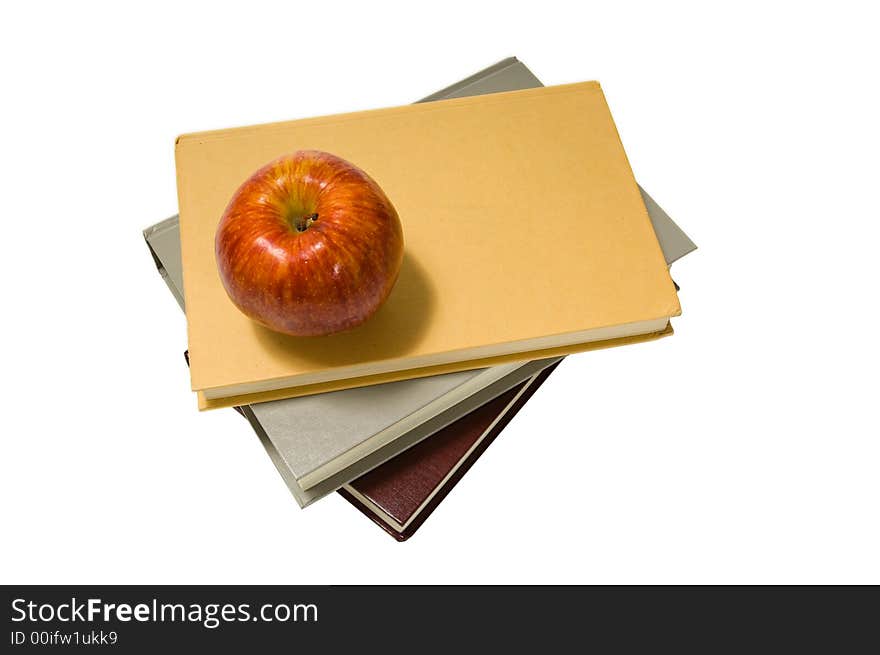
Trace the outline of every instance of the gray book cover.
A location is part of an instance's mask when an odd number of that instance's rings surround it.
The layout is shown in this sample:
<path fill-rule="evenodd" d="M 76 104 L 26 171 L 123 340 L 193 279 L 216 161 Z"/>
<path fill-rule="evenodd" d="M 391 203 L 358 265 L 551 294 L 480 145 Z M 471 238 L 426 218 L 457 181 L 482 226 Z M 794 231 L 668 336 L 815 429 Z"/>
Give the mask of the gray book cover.
<path fill-rule="evenodd" d="M 305 506 L 367 472 L 558 360 L 543 361 L 450 374 L 251 405 L 241 408 L 300 505 Z M 542 86 L 537 79 L 517 58 L 509 58 L 421 101 Z M 184 308 L 178 217 L 172 217 L 145 230 L 144 235 L 158 269 L 180 306 Z M 691 241 L 653 200 L 642 190 L 650 217 L 669 265 L 695 247 Z"/>

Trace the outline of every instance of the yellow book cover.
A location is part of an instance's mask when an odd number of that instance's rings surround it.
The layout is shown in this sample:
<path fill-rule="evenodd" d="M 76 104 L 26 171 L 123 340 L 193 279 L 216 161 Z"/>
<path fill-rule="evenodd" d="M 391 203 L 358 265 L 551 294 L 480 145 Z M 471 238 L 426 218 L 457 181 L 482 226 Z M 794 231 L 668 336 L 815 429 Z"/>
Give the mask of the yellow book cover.
<path fill-rule="evenodd" d="M 600 86 L 589 82 L 180 136 L 176 148 L 181 237 L 192 383 L 203 409 L 294 396 L 578 351 L 669 334 L 668 318 L 681 313 L 676 292 Z M 236 189 L 252 172 L 279 156 L 305 149 L 329 151 L 361 167 L 381 186 L 398 211 L 404 229 L 405 257 L 398 281 L 385 305 L 360 328 L 325 337 L 293 337 L 269 331 L 241 314 L 225 294 L 214 259 L 214 236 L 220 217 Z"/>

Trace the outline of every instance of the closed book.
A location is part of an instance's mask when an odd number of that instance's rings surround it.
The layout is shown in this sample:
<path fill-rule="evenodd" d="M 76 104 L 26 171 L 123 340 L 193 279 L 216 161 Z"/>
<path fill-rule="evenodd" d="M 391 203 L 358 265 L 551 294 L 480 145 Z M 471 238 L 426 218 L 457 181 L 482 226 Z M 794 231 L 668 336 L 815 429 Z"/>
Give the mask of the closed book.
<path fill-rule="evenodd" d="M 181 136 L 176 146 L 182 253 L 192 384 L 204 409 L 308 394 L 553 356 L 667 335 L 669 319 L 680 311 L 675 289 L 599 84 L 591 82 L 463 98 L 343 115 Z M 237 310 L 225 294 L 214 262 L 214 236 L 220 215 L 237 187 L 255 170 L 277 156 L 301 149 L 326 149 L 366 169 L 395 204 L 404 227 L 406 253 L 399 280 L 387 303 L 365 325 L 345 333 L 316 339 L 293 338 L 261 328 Z"/>
<path fill-rule="evenodd" d="M 558 364 L 553 364 L 531 378 L 477 409 L 380 467 L 368 473 L 340 489 L 340 494 L 391 535 L 401 542 L 408 539 L 424 522 L 546 379 Z"/>

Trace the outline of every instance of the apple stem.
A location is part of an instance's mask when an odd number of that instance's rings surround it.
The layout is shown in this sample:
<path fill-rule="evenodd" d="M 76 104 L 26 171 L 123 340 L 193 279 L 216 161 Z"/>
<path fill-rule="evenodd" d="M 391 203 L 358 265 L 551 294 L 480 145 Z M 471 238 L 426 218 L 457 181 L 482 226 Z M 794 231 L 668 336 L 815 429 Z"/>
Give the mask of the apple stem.
<path fill-rule="evenodd" d="M 313 223 L 318 220 L 318 216 L 317 212 L 312 214 L 308 215 L 297 218 L 295 222 L 295 227 L 298 232 L 303 232 L 307 230 L 311 225 Z"/>

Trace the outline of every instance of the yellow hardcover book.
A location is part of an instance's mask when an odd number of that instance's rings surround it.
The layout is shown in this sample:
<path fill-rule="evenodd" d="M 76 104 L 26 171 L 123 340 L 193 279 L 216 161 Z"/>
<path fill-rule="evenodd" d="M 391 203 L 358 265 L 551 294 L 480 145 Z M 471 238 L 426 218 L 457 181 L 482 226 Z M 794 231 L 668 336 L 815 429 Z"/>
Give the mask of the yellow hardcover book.
<path fill-rule="evenodd" d="M 681 313 L 675 289 L 600 86 L 589 82 L 180 136 L 176 148 L 181 240 L 192 383 L 203 409 L 302 395 L 629 343 L 669 334 L 668 319 Z M 214 260 L 214 234 L 231 195 L 252 172 L 276 157 L 302 149 L 324 150 L 345 158 L 371 174 L 395 205 L 404 228 L 405 258 L 398 281 L 386 304 L 367 323 L 350 331 L 325 337 L 292 337 L 270 331 L 242 315 L 225 294 Z"/>

